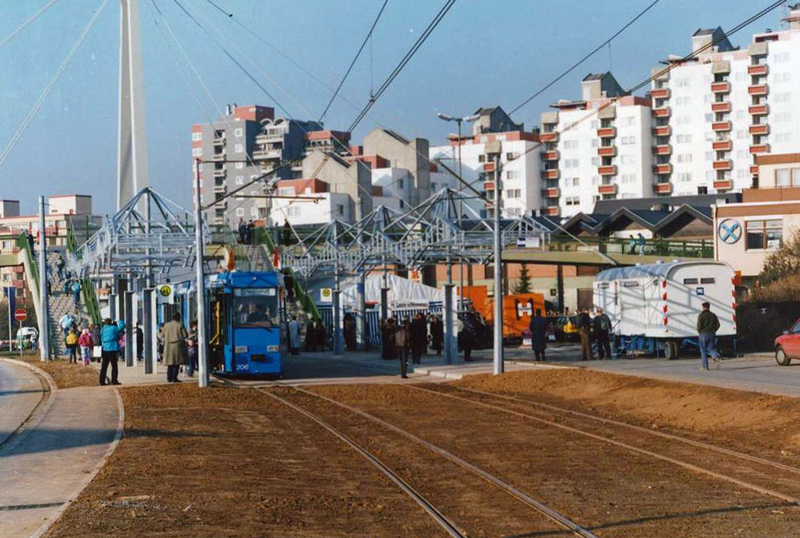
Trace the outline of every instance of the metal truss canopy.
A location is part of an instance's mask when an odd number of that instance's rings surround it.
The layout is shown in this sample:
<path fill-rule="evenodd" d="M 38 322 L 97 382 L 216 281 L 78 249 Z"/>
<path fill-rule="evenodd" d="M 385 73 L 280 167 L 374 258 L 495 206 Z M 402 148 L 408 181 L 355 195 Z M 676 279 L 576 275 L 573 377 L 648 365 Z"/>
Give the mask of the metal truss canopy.
<path fill-rule="evenodd" d="M 187 210 L 147 187 L 141 190 L 114 215 L 105 219 L 102 227 L 69 258 L 68 266 L 73 273 L 83 276 L 114 275 L 135 275 L 140 277 L 155 274 L 167 277 L 174 268 L 191 268 L 194 262 L 195 248 L 194 222 Z M 204 238 L 210 236 L 204 222 Z"/>

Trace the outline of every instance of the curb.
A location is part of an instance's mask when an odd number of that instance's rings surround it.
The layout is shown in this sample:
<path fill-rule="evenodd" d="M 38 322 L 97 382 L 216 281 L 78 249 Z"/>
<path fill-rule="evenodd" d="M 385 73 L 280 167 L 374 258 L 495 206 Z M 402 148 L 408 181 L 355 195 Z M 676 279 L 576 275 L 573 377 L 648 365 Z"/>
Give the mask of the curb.
<path fill-rule="evenodd" d="M 52 377 L 46 372 L 28 363 L 14 359 L 4 358 L 0 358 L 1 360 L 22 366 L 29 369 L 34 372 L 43 384 L 43 394 L 48 396 L 40 401 L 31 413 L 5 441 L 0 445 L 0 453 L 12 447 L 17 446 L 27 435 L 30 431 L 38 425 L 52 406 L 58 391 L 57 385 Z M 44 387 L 45 383 L 48 387 Z"/>
<path fill-rule="evenodd" d="M 64 503 L 52 516 L 52 517 L 30 536 L 30 538 L 41 538 L 60 518 L 63 513 L 77 498 L 95 477 L 111 456 L 116 449 L 122 437 L 125 417 L 124 404 L 118 389 L 115 386 L 114 391 L 116 397 L 118 409 L 118 419 L 117 430 L 114 438 L 103 457 L 95 466 L 93 470 L 87 474 L 73 493 L 68 498 Z"/>

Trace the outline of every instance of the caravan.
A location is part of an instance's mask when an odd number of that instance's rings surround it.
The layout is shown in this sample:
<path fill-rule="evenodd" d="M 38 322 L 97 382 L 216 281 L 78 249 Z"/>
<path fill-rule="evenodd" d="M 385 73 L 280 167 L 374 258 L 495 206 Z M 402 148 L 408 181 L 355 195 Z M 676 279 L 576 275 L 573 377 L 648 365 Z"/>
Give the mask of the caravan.
<path fill-rule="evenodd" d="M 734 272 L 728 264 L 714 261 L 675 262 L 617 268 L 601 272 L 594 283 L 594 306 L 603 309 L 612 321 L 617 349 L 623 352 L 632 351 L 662 352 L 669 359 L 677 358 L 683 346 L 697 344 L 696 322 L 704 302 L 709 302 L 720 323 L 717 335 L 723 345 L 735 345 L 736 334 Z"/>

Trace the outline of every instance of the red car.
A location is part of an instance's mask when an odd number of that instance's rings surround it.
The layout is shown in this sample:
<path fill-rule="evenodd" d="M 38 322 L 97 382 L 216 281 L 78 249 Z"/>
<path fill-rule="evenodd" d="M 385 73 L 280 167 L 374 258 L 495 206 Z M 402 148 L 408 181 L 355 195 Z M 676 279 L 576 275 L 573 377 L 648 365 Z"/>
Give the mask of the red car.
<path fill-rule="evenodd" d="M 776 360 L 779 365 L 788 366 L 792 359 L 800 359 L 800 319 L 798 319 L 789 331 L 784 331 L 784 334 L 776 338 L 775 345 Z"/>

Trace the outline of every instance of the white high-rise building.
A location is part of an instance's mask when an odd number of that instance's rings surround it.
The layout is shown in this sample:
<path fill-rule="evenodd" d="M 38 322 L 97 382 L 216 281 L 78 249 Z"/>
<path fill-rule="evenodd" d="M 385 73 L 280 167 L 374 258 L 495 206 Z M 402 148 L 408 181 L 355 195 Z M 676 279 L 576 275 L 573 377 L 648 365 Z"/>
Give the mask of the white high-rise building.
<path fill-rule="evenodd" d="M 626 95 L 611 73 L 589 74 L 583 79 L 581 101 L 560 101 L 552 106 L 558 110 L 542 114 L 542 130 L 540 136 L 542 143 L 542 214 L 549 216 L 571 216 L 580 212 L 591 213 L 597 200 L 607 199 L 648 197 L 652 195 L 651 104 L 649 99 Z M 613 104 L 609 104 L 613 98 L 618 98 Z"/>
<path fill-rule="evenodd" d="M 494 180 L 496 175 L 494 164 L 486 154 L 486 144 L 491 141 L 500 141 L 502 145 L 501 166 L 502 208 L 504 216 L 514 217 L 532 213 L 541 206 L 541 164 L 538 132 L 525 132 L 522 125 L 516 125 L 500 107 L 480 108 L 475 114 L 479 117 L 472 125 L 473 134 L 460 138 L 451 134 L 449 145 L 430 147 L 430 160 L 435 164 L 439 162 L 438 173 L 430 179 L 441 188 L 447 184 L 457 190 L 459 183 L 445 168 L 458 172 L 459 148 L 461 162 L 462 178 L 472 187 L 483 194 L 490 202 L 471 201 L 467 202 L 483 215 L 489 217 L 493 215 Z M 461 189 L 465 196 L 476 196 L 462 185 Z"/>
<path fill-rule="evenodd" d="M 653 73 L 658 76 L 652 85 L 655 189 L 657 195 L 682 195 L 737 191 L 757 185 L 756 155 L 771 153 L 793 153 L 800 150 L 800 5 L 792 6 L 786 30 L 756 34 L 746 48 L 734 47 L 719 28 L 698 30 L 692 37 L 693 51 L 704 50 L 689 62 L 681 62 L 679 57 L 668 58 L 673 68 L 664 74 L 664 67 L 654 68 Z"/>

